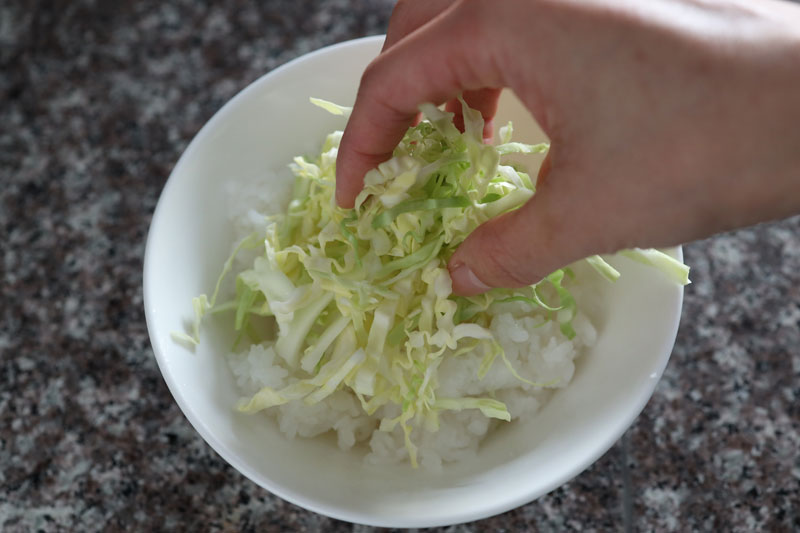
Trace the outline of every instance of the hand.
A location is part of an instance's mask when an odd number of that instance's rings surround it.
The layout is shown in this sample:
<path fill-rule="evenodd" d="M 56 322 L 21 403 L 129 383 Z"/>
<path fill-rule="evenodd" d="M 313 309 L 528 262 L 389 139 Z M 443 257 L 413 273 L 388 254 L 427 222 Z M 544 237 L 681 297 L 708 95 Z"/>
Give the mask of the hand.
<path fill-rule="evenodd" d="M 799 7 L 779 1 L 713 0 L 501 0 L 421 1 L 399 2 L 389 28 L 385 49 L 364 73 L 353 112 L 342 139 L 337 162 L 337 202 L 351 207 L 366 172 L 388 157 L 416 116 L 419 102 L 446 103 L 464 90 L 488 120 L 494 115 L 499 87 L 511 87 L 552 141 L 549 155 L 539 174 L 536 194 L 525 206 L 482 225 L 462 243 L 449 262 L 455 293 L 474 294 L 496 286 L 516 287 L 531 284 L 557 268 L 588 255 L 633 247 L 671 246 L 733 228 L 800 212 L 800 19 Z"/>

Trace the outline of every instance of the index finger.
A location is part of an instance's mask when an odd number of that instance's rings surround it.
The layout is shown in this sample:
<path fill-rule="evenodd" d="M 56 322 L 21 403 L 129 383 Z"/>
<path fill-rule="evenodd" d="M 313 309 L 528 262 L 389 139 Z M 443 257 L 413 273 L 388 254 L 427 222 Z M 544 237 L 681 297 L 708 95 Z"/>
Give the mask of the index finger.
<path fill-rule="evenodd" d="M 341 207 L 352 207 L 355 199 L 362 188 L 365 173 L 390 157 L 394 149 L 414 120 L 420 103 L 428 101 L 437 105 L 453 98 L 462 91 L 505 86 L 504 80 L 493 52 L 492 43 L 484 42 L 485 31 L 476 31 L 475 24 L 485 18 L 480 14 L 451 9 L 430 23 L 398 42 L 378 56 L 368 67 L 362 77 L 355 104 L 340 144 L 337 161 L 336 200 Z M 465 4 L 473 6 L 481 3 Z"/>
<path fill-rule="evenodd" d="M 388 26 L 385 40 L 381 52 L 385 51 L 414 31 L 423 26 L 453 5 L 453 0 L 399 0 L 395 6 Z"/>

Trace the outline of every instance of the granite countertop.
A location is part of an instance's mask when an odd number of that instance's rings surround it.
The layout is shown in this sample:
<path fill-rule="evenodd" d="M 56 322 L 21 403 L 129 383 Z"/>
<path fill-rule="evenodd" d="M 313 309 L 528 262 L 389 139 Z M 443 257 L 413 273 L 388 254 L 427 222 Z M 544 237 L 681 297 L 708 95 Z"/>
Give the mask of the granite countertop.
<path fill-rule="evenodd" d="M 0 531 L 159 531 L 372 531 L 367 527 L 331 520 L 282 501 L 244 478 L 207 446 L 182 415 L 161 378 L 147 336 L 142 303 L 142 262 L 145 238 L 156 201 L 172 167 L 195 133 L 227 99 L 260 75 L 301 54 L 338 41 L 384 32 L 393 3 L 389 0 L 265 1 L 7 1 L 0 4 L 0 459 Z M 684 250 L 693 271 L 675 352 L 654 396 L 630 430 L 600 460 L 568 484 L 537 501 L 497 517 L 440 531 L 781 531 L 800 530 L 800 217 L 693 243 Z"/>

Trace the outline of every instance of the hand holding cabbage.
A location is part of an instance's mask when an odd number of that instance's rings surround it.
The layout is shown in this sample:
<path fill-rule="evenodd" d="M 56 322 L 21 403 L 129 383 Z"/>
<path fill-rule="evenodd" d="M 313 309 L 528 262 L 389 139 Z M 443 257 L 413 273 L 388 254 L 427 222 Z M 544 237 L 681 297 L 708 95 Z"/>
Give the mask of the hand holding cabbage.
<path fill-rule="evenodd" d="M 475 295 L 489 286 L 517 287 L 536 282 L 554 270 L 580 258 L 636 246 L 671 246 L 729 229 L 800 212 L 800 98 L 800 7 L 786 2 L 733 0 L 713 2 L 666 1 L 482 0 L 458 1 L 400 1 L 390 24 L 385 50 L 367 69 L 338 155 L 337 200 L 341 206 L 352 206 L 367 171 L 389 157 L 424 102 L 451 103 L 459 92 L 489 120 L 496 106 L 497 91 L 485 88 L 511 87 L 553 141 L 548 162 L 539 178 L 536 196 L 523 207 L 479 227 L 449 259 L 454 293 Z"/>

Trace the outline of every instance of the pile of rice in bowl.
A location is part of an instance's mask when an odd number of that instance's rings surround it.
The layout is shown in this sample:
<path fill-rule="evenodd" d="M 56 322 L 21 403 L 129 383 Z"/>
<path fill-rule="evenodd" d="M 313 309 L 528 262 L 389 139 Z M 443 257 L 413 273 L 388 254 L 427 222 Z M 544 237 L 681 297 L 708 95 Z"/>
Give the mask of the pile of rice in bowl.
<path fill-rule="evenodd" d="M 445 360 L 439 368 L 437 393 L 444 397 L 472 396 L 476 397 L 491 396 L 506 404 L 512 420 L 524 420 L 537 412 L 547 400 L 553 389 L 566 387 L 572 379 L 577 359 L 596 341 L 596 330 L 583 312 L 579 310 L 573 322 L 577 336 L 568 340 L 553 321 L 544 322 L 524 303 L 505 303 L 496 305 L 490 327 L 512 365 L 521 376 L 549 385 L 537 386 L 522 382 L 503 364 L 494 364 L 482 380 L 477 376 L 482 357 L 476 353 L 469 353 Z M 384 405 L 372 415 L 366 414 L 354 393 L 347 388 L 336 391 L 324 401 L 312 405 L 296 400 L 262 411 L 276 420 L 280 430 L 288 437 L 314 437 L 330 431 L 335 431 L 339 448 L 345 450 L 364 444 L 365 461 L 376 464 L 398 463 L 409 459 L 402 428 L 398 425 L 391 431 L 380 431 L 380 420 L 400 415 L 400 405 Z M 423 426 L 416 427 L 411 434 L 422 467 L 434 470 L 441 468 L 443 462 L 458 461 L 474 457 L 483 438 L 501 422 L 474 410 L 444 411 L 439 416 L 438 431 L 426 431 Z M 272 347 L 258 344 L 228 355 L 228 362 L 243 396 L 250 397 L 264 386 L 279 390 L 296 381 Z"/>

